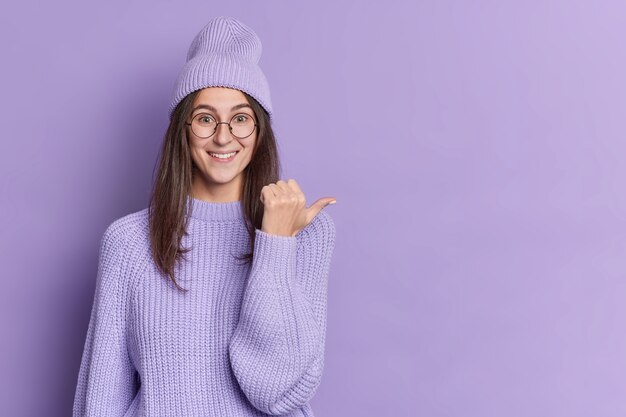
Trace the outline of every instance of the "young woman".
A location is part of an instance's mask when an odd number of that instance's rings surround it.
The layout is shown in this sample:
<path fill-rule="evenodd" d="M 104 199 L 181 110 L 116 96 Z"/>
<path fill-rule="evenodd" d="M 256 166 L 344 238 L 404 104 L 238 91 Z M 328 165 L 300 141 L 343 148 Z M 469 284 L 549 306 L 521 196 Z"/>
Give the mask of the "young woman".
<path fill-rule="evenodd" d="M 309 403 L 319 385 L 323 372 L 326 323 L 327 280 L 336 236 L 332 218 L 323 208 L 336 199 L 324 196 L 308 207 L 296 180 L 278 180 L 279 165 L 277 148 L 271 125 L 271 101 L 266 79 L 258 66 L 261 50 L 260 39 L 250 28 L 233 18 L 219 17 L 210 21 L 192 41 L 185 65 L 178 78 L 170 108 L 170 124 L 166 132 L 149 207 L 111 222 L 102 237 L 95 295 L 73 404 L 73 417 L 121 417 L 262 416 L 267 415 L 314 416 Z"/>

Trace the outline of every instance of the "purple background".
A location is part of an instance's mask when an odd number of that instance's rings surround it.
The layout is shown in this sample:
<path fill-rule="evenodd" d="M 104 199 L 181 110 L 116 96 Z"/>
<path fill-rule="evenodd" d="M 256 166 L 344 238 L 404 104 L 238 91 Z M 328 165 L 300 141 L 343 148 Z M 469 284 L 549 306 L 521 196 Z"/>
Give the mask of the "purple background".
<path fill-rule="evenodd" d="M 284 164 L 283 178 L 296 178 L 311 203 L 320 197 L 335 196 L 339 203 L 329 207 L 337 226 L 337 244 L 330 275 L 326 372 L 312 404 L 317 417 L 332 416 L 611 417 L 626 416 L 626 48 L 626 5 L 620 1 L 432 1 L 379 2 L 209 2 L 205 1 L 13 2 L 0 12 L 1 82 L 0 235 L 3 287 L 0 296 L 2 326 L 0 412 L 2 416 L 69 416 L 95 285 L 99 239 L 111 220 L 146 207 L 153 166 L 167 123 L 167 109 L 173 84 L 194 34 L 212 17 L 230 14 L 252 27 L 264 42 L 261 63 L 271 85 L 277 135 Z"/>

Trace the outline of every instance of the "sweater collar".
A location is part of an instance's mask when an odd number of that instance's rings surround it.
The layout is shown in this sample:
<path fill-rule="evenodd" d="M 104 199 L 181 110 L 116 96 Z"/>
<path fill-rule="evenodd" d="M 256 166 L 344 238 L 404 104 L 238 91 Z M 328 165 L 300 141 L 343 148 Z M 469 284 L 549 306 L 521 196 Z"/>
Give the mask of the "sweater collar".
<path fill-rule="evenodd" d="M 198 199 L 190 196 L 192 213 L 191 212 L 191 217 L 204 220 L 228 220 L 239 219 L 243 217 L 242 201 L 222 202 L 210 202 Z"/>

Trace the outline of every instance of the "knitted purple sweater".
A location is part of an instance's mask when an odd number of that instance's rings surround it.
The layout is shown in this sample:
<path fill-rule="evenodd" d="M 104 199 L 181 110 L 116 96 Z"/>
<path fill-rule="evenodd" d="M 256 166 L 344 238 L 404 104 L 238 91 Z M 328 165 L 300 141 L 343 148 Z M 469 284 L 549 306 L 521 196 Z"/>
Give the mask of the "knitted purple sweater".
<path fill-rule="evenodd" d="M 110 224 L 102 237 L 95 293 L 73 404 L 73 417 L 226 417 L 278 415 L 313 417 L 309 403 L 321 380 L 324 362 L 327 302 L 327 283 L 335 238 L 334 222 L 325 208 L 294 237 L 274 235 L 256 229 L 254 258 L 250 265 L 231 257 L 249 251 L 249 236 L 245 230 L 241 202 L 214 203 L 191 198 L 192 212 L 182 244 L 192 249 L 175 269 L 179 285 L 190 290 L 186 293 L 178 290 L 168 278 L 157 270 L 150 253 L 147 208 L 120 218 Z"/>

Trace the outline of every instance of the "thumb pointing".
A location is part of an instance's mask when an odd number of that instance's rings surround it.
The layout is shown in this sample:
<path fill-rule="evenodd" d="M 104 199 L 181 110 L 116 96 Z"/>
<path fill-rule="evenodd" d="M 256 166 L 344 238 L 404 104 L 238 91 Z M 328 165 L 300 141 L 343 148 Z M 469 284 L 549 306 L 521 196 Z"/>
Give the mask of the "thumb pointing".
<path fill-rule="evenodd" d="M 337 200 L 333 197 L 323 197 L 325 198 L 321 198 L 316 201 L 309 207 L 310 219 L 312 219 L 325 207 L 331 204 L 335 204 Z"/>

